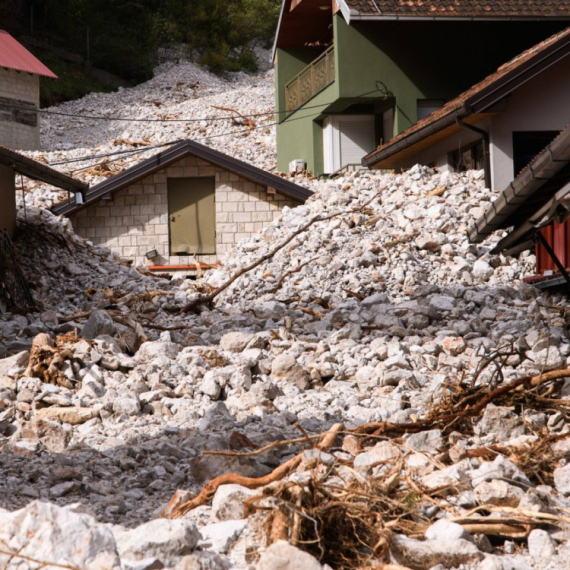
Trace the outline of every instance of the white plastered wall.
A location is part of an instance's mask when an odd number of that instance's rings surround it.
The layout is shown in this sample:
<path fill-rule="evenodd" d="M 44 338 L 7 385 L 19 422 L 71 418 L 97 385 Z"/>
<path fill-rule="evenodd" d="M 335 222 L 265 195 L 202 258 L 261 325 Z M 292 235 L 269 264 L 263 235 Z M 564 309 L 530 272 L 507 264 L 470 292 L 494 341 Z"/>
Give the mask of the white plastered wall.
<path fill-rule="evenodd" d="M 521 86 L 508 97 L 503 111 L 474 125 L 488 132 L 490 137 L 491 180 L 494 191 L 503 191 L 514 178 L 513 161 L 513 131 L 540 131 L 561 130 L 570 123 L 570 56 L 563 60 Z M 422 151 L 398 165 L 398 170 L 409 168 L 416 164 L 433 164 L 443 171 L 448 171 L 447 154 L 481 138 L 479 134 L 466 130 L 462 130 L 441 142 Z"/>

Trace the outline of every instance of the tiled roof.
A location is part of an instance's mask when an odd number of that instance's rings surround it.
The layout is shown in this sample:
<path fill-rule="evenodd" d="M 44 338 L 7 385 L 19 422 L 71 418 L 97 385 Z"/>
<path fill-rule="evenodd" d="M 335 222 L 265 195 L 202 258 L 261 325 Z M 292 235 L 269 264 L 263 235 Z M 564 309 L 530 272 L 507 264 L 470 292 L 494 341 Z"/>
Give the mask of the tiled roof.
<path fill-rule="evenodd" d="M 562 0 L 345 0 L 348 7 L 363 16 L 394 17 L 420 17 L 473 18 L 570 18 L 570 3 Z"/>
<path fill-rule="evenodd" d="M 527 50 L 500 67 L 498 70 L 432 113 L 375 150 L 363 159 L 363 164 L 370 166 L 374 165 L 381 159 L 386 158 L 413 144 L 419 140 L 445 128 L 457 118 L 462 118 L 485 110 L 484 103 L 488 106 L 496 102 L 518 86 L 522 76 L 523 67 L 537 65 L 550 56 L 555 57 L 560 57 L 560 50 L 570 48 L 570 27 Z"/>
<path fill-rule="evenodd" d="M 8 33 L 0 29 L 0 67 L 7 68 L 30 73 L 52 78 L 58 77 L 52 72 L 23 46 Z"/>

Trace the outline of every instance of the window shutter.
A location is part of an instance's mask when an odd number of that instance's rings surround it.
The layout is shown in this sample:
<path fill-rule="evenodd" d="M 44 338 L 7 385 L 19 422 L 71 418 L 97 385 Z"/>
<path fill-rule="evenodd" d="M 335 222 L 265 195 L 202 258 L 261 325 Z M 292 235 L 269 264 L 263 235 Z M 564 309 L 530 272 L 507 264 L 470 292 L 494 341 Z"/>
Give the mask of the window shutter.
<path fill-rule="evenodd" d="M 374 150 L 374 121 L 373 117 L 367 117 L 366 120 L 343 120 L 339 122 L 340 136 L 340 143 L 341 167 L 351 164 L 360 164 L 363 157 Z"/>

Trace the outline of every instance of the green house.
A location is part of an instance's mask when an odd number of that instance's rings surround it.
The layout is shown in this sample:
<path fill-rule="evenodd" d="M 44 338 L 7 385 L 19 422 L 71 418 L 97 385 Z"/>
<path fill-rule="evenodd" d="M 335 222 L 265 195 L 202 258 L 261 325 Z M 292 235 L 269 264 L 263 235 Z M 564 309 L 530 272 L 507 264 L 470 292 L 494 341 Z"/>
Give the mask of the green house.
<path fill-rule="evenodd" d="M 358 168 L 363 157 L 438 108 L 496 69 L 500 64 L 570 24 L 570 4 L 562 0 L 460 0 L 337 0 L 283 0 L 274 48 L 276 94 L 278 168 L 281 172 L 304 166 L 315 175 L 329 174 L 345 168 Z"/>

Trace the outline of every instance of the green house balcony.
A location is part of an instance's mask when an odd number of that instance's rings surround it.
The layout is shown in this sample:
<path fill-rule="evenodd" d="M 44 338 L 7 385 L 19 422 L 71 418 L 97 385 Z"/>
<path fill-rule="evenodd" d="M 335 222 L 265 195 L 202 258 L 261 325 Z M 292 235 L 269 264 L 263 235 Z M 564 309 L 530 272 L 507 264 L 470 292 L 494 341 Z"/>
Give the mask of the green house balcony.
<path fill-rule="evenodd" d="M 285 85 L 286 116 L 290 115 L 312 98 L 335 81 L 335 59 L 334 46 L 331 45 L 317 58 Z"/>

